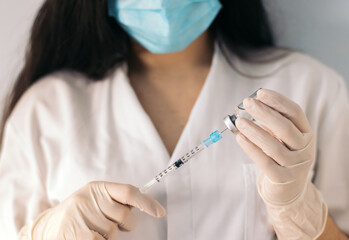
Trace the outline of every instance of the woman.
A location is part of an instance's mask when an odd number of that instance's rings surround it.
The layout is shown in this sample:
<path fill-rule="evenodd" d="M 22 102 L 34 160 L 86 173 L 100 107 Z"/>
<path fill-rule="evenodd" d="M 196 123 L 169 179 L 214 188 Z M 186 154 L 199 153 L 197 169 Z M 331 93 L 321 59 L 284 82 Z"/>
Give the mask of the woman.
<path fill-rule="evenodd" d="M 46 0 L 39 12 L 33 27 L 25 66 L 15 84 L 5 116 L 0 169 L 1 236 L 6 240 L 18 236 L 22 239 L 272 239 L 275 230 L 279 239 L 347 239 L 344 234 L 349 232 L 347 159 L 348 150 L 344 147 L 349 135 L 345 124 L 349 118 L 349 105 L 344 81 L 333 71 L 305 55 L 274 49 L 271 33 L 261 1 L 203 0 L 199 1 L 177 0 L 148 1 L 144 0 L 76 1 Z M 139 187 L 206 137 L 212 130 L 225 128 L 222 119 L 243 99 L 259 88 L 256 100 L 246 98 L 243 103 L 247 111 L 258 121 L 258 126 L 245 119 L 238 119 L 235 123 L 239 131 L 236 142 L 233 134 L 226 134 L 221 142 L 205 151 L 152 190 L 149 195 L 140 193 Z"/>

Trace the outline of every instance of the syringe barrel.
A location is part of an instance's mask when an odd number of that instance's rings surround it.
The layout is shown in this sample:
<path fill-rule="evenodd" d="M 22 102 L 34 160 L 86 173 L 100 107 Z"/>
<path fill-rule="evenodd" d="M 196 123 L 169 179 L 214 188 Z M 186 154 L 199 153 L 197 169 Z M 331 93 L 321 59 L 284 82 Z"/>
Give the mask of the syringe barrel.
<path fill-rule="evenodd" d="M 237 118 L 245 118 L 249 120 L 254 121 L 253 117 L 246 111 L 243 105 L 243 102 L 242 102 L 236 107 L 235 107 L 232 115 L 229 115 L 224 118 L 224 122 L 228 129 L 229 129 L 235 134 L 239 133 L 238 132 L 238 130 L 236 127 L 235 122 Z M 256 98 L 259 89 L 249 96 L 249 98 Z"/>
<path fill-rule="evenodd" d="M 203 142 L 201 144 L 197 146 L 191 150 L 167 168 L 161 172 L 151 180 L 144 185 L 144 186 L 140 188 L 141 193 L 146 193 L 152 186 L 159 182 L 171 172 L 176 169 L 180 168 L 183 165 L 188 162 L 188 160 L 195 156 L 195 155 L 201 151 L 206 148 Z M 215 131 L 214 134 L 215 138 L 214 141 L 218 141 L 217 134 Z"/>
<path fill-rule="evenodd" d="M 159 182 L 154 178 L 155 179 L 153 179 L 146 183 L 143 187 L 139 188 L 140 192 L 145 193 L 147 193 L 150 188 L 155 184 Z"/>

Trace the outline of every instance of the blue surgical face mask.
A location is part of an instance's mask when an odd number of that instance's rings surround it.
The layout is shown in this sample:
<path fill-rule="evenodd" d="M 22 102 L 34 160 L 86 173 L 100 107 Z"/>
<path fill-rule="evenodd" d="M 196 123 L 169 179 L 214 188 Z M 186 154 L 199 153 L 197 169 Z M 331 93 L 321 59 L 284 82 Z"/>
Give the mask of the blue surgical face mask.
<path fill-rule="evenodd" d="M 215 18 L 221 8 L 220 0 L 108 0 L 108 5 L 109 15 L 115 18 L 126 32 L 143 46 L 151 52 L 156 53 L 166 53 L 180 51 L 184 49 L 206 30 Z"/>

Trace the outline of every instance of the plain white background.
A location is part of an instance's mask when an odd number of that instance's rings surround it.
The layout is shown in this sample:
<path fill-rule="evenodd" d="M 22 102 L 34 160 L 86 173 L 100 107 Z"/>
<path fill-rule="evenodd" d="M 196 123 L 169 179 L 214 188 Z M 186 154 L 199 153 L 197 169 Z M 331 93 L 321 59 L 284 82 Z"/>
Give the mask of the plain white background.
<path fill-rule="evenodd" d="M 335 69 L 349 82 L 349 16 L 348 12 L 349 8 L 349 0 L 265 0 L 266 7 L 270 15 L 278 45 L 294 48 L 305 52 L 325 63 Z M 0 107 L 2 108 L 4 98 L 8 88 L 15 78 L 23 64 L 23 60 L 25 51 L 25 47 L 32 22 L 37 11 L 43 0 L 0 0 L 0 71 Z"/>

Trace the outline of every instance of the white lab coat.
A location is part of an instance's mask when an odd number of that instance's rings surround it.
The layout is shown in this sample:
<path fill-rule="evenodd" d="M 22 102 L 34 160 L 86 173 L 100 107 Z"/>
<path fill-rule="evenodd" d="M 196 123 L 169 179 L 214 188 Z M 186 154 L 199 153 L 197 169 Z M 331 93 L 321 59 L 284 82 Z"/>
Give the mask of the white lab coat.
<path fill-rule="evenodd" d="M 0 163 L 0 239 L 14 239 L 19 229 L 46 208 L 56 205 L 87 183 L 93 180 L 119 182 L 141 186 L 214 131 L 224 129 L 223 119 L 245 97 L 261 87 L 275 90 L 297 102 L 304 109 L 317 136 L 317 157 L 314 173 L 315 184 L 319 188 L 328 204 L 330 213 L 341 229 L 349 233 L 349 198 L 348 149 L 349 135 L 347 124 L 349 120 L 349 105 L 345 83 L 335 72 L 309 57 L 299 53 L 294 53 L 278 61 L 259 65 L 245 63 L 234 57 L 233 61 L 235 68 L 250 75 L 266 76 L 254 79 L 241 75 L 229 65 L 220 50 L 216 47 L 211 69 L 174 152 L 170 157 L 152 122 L 140 104 L 127 78 L 127 66 L 121 67 L 103 81 L 93 82 L 80 74 L 69 72 L 58 72 L 44 78 L 29 89 L 20 100 L 7 123 Z M 167 208 L 167 216 L 162 219 L 155 219 L 139 211 L 134 211 L 138 217 L 138 228 L 133 232 L 120 234 L 120 240 L 160 240 L 227 239 L 265 240 L 272 239 L 272 228 L 268 222 L 264 204 L 260 198 L 255 184 L 257 168 L 238 146 L 232 133 L 210 147 L 151 190 L 150 194 Z"/>

